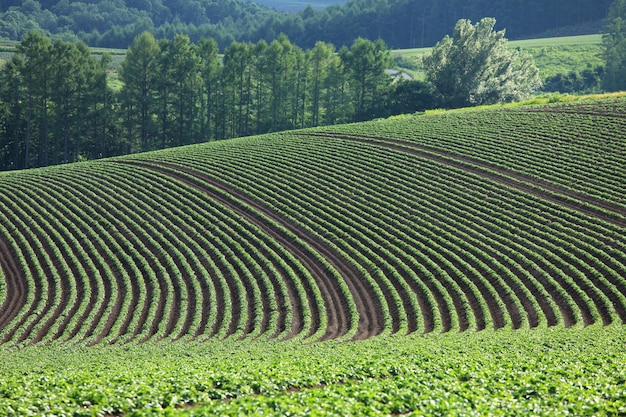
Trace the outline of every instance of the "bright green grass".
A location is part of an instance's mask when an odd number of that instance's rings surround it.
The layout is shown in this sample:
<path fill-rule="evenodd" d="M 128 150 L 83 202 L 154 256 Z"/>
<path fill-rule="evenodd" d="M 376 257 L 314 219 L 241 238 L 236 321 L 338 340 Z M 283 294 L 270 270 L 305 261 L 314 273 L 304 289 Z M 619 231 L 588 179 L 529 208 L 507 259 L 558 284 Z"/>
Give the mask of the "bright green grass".
<path fill-rule="evenodd" d="M 543 79 L 562 73 L 566 74 L 572 71 L 580 72 L 585 69 L 603 64 L 602 53 L 602 36 L 598 34 L 588 35 L 508 41 L 511 48 L 519 48 L 526 51 L 532 55 Z M 430 52 L 433 48 L 415 48 L 392 51 L 392 56 L 415 61 L 417 68 L 410 72 L 415 78 L 423 78 L 424 74 L 419 59 Z"/>
<path fill-rule="evenodd" d="M 225 341 L 218 342 L 128 345 L 88 348 L 69 346 L 28 348 L 20 351 L 0 350 L 0 416 L 48 415 L 94 416 L 101 415 L 160 416 L 263 415 L 385 415 L 413 412 L 420 415 L 617 415 L 626 413 L 626 328 L 618 325 L 606 327 L 594 325 L 586 328 L 562 328 L 401 337 L 380 337 L 357 343 L 247 342 Z"/>
<path fill-rule="evenodd" d="M 541 38 L 521 40 L 512 40 L 508 42 L 511 47 L 519 47 L 523 49 L 530 48 L 560 47 L 565 46 L 590 46 L 588 45 L 599 46 L 602 42 L 602 36 L 599 34 L 592 34 L 590 35 L 571 36 L 565 37 Z M 422 55 L 430 52 L 433 49 L 430 47 L 423 48 L 397 49 L 392 51 L 393 56 L 403 55 L 416 56 Z"/>

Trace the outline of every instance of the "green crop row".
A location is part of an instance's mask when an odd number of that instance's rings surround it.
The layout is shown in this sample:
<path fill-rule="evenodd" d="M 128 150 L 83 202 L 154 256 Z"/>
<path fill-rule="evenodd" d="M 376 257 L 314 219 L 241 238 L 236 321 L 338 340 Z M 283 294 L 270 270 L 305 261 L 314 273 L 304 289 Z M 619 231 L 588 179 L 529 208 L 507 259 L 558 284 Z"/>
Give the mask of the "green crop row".
<path fill-rule="evenodd" d="M 562 319 L 554 316 L 565 314 L 564 322 L 612 321 L 623 317 L 624 280 L 618 277 L 623 268 L 623 256 L 621 262 L 601 251 L 597 253 L 604 259 L 614 260 L 609 268 L 593 254 L 593 247 L 579 244 L 580 236 L 571 237 L 561 233 L 562 238 L 552 239 L 550 233 L 537 230 L 525 235 L 521 228 L 529 228 L 526 219 L 532 212 L 518 212 L 520 196 L 485 183 L 479 185 L 488 188 L 485 193 L 498 203 L 485 206 L 485 200 L 474 199 L 475 203 L 461 203 L 459 219 L 470 206 L 482 207 L 480 215 L 486 225 L 470 239 L 466 233 L 459 236 L 459 228 L 453 222 L 448 230 L 438 229 L 431 219 L 420 223 L 423 229 L 418 238 L 431 237 L 422 243 L 431 246 L 446 236 L 444 246 L 433 246 L 434 265 L 447 265 L 455 280 L 453 283 L 465 297 L 473 297 L 474 310 L 471 314 L 483 321 L 478 326 L 486 327 L 484 320 L 497 320 L 500 326 L 514 319 L 517 327 L 529 320 L 523 312 L 524 309 L 541 318 L 532 319 L 535 325 L 549 320 L 552 324 Z M 197 157 L 195 148 L 190 148 L 189 156 L 168 154 L 167 159 L 231 183 L 270 206 L 292 211 L 285 213 L 300 222 L 309 222 L 308 227 L 346 247 L 357 248 L 363 254 L 359 260 L 367 267 L 366 260 L 377 259 L 376 250 L 385 254 L 383 261 L 375 261 L 385 278 L 377 278 L 388 305 L 396 303 L 391 330 L 397 332 L 403 319 L 399 313 L 403 308 L 398 301 L 410 285 L 406 282 L 390 282 L 396 267 L 389 267 L 389 261 L 395 259 L 389 248 L 395 252 L 400 244 L 386 236 L 384 230 L 403 230 L 403 214 L 393 214 L 403 207 L 398 199 L 402 170 L 418 171 L 422 175 L 432 169 L 424 165 L 411 169 L 407 161 L 394 161 L 389 153 L 377 160 L 374 150 L 362 145 L 359 149 L 350 147 L 342 152 L 336 142 L 315 138 L 305 142 L 284 135 L 281 142 L 274 145 L 268 141 L 261 147 L 250 146 L 245 150 L 248 156 L 253 155 L 243 169 L 235 146 L 225 150 L 218 160 L 204 162 Z M 524 264 L 514 263 L 518 274 L 515 277 L 493 259 L 494 248 L 490 246 L 478 251 L 484 230 L 494 229 L 492 219 L 503 215 L 483 210 L 491 206 L 501 212 L 497 206 L 507 204 L 498 194 L 510 195 L 508 218 L 502 220 L 509 224 L 520 225 L 514 235 L 505 241 L 499 237 L 503 232 L 497 228 L 491 234 L 497 237 L 501 248 L 508 249 L 514 241 L 519 252 L 509 250 L 509 259 L 522 259 Z M 468 183 L 463 173 L 448 171 L 431 173 L 431 198 L 449 193 L 448 203 L 434 201 L 434 205 L 452 204 L 462 196 L 467 199 L 472 196 L 459 195 L 459 184 L 467 189 L 476 189 L 476 183 Z M 346 195 L 354 195 L 367 183 L 368 205 L 358 204 L 353 198 L 349 206 L 340 210 Z M 424 201 L 406 201 L 406 212 L 425 217 Z M 427 178 L 413 178 L 401 196 L 415 200 L 411 197 Z M 377 204 L 377 192 L 393 182 L 394 189 L 388 193 L 386 206 Z M 403 167 L 386 178 L 376 179 L 386 160 L 391 167 Z M 351 182 L 356 167 L 371 165 L 371 171 Z M 472 302 L 470 298 L 455 305 L 462 318 Z M 442 176 L 451 176 L 448 191 L 441 187 Z M 413 232 L 407 230 L 398 241 L 407 242 Z M 559 245 L 571 245 L 572 254 L 559 249 Z M 529 198 L 524 203 L 530 206 L 543 204 Z M 309 153 L 318 149 L 318 154 L 302 157 L 305 148 Z M 440 257 L 446 250 L 453 262 Z M 415 305 L 408 305 L 404 311 L 415 312 Z M 355 158 L 354 155 L 367 151 L 367 157 Z M 372 204 L 370 215 L 361 211 Z M 466 227 L 475 228 L 478 222 L 473 220 Z M 581 262 L 578 258 L 587 259 L 594 263 Z M 336 170 L 346 160 L 344 169 Z M 496 300 L 487 304 L 483 298 Z M 540 210 L 550 210 L 550 207 L 539 207 Z M 456 265 L 466 265 L 462 271 Z M 486 303 L 492 310 L 486 313 Z M 380 222 L 378 226 L 367 219 Z M 528 294 L 537 294 L 540 300 Z M 576 222 L 585 222 L 581 217 Z"/>
<path fill-rule="evenodd" d="M 86 349 L 74 346 L 32 347 L 18 351 L 0 350 L 0 414 L 7 416 L 44 415 L 94 416 L 119 414 L 136 416 L 239 415 L 390 415 L 414 413 L 418 415 L 618 415 L 626 412 L 625 333 L 624 326 L 589 327 L 467 333 L 430 336 L 377 337 L 356 343 L 316 343 L 256 341 L 230 341 L 155 343 L 99 346 Z"/>
<path fill-rule="evenodd" d="M 408 117 L 368 123 L 333 127 L 333 132 L 386 137 L 408 141 L 432 148 L 474 158 L 479 161 L 515 171 L 533 178 L 544 180 L 620 207 L 623 213 L 626 207 L 621 187 L 626 177 L 623 132 L 626 128 L 626 100 L 622 98 L 572 106 L 570 111 L 557 106 L 555 110 L 536 108 L 505 109 L 496 111 L 455 112 L 426 116 Z"/>

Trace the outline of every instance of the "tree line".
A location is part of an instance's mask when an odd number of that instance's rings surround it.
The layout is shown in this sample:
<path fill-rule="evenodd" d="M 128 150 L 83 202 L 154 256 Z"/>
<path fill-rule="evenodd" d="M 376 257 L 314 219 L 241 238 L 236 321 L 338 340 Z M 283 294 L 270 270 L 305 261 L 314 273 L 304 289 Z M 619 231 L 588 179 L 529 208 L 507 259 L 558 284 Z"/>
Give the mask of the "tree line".
<path fill-rule="evenodd" d="M 82 40 L 91 46 L 126 48 L 142 31 L 149 31 L 159 38 L 173 39 L 176 34 L 187 34 L 194 43 L 203 38 L 215 38 L 219 45 L 226 46 L 235 41 L 255 43 L 262 39 L 269 43 L 281 33 L 286 34 L 293 43 L 310 50 L 318 40 L 340 46 L 349 46 L 355 38 L 382 39 L 392 48 L 406 48 L 431 46 L 447 34 L 459 19 L 478 20 L 487 15 L 496 18 L 501 28 L 506 27 L 508 35 L 513 38 L 531 37 L 549 30 L 556 34 L 564 27 L 589 24 L 606 18 L 611 0 L 355 0 L 318 10 L 309 7 L 298 13 L 279 12 L 248 1 L 232 0 L 98 0 L 80 1 L 58 0 L 3 0 L 0 4 L 0 38 L 19 40 L 28 32 L 37 29 L 50 36 L 57 35 L 67 40 Z"/>
<path fill-rule="evenodd" d="M 255 44 L 234 42 L 220 56 L 217 42 L 213 38 L 192 43 L 187 35 L 178 35 L 172 40 L 156 38 L 147 31 L 137 37 L 119 66 L 119 78 L 123 86 L 116 92 L 106 83 L 111 59 L 106 53 L 97 59 L 82 42 L 53 41 L 40 33 L 34 32 L 27 35 L 18 46 L 16 52 L 0 71 L 0 169 L 22 169 L 164 148 L 200 142 L 283 130 L 364 120 L 400 112 L 418 110 L 413 99 L 392 99 L 401 90 L 386 71 L 390 66 L 390 52 L 382 41 L 374 42 L 360 38 L 349 47 L 336 48 L 331 44 L 319 42 L 311 49 L 306 51 L 294 45 L 283 34 L 269 44 L 262 40 Z"/>
<path fill-rule="evenodd" d="M 12 57 L 0 70 L 0 170 L 30 168 L 151 150 L 200 142 L 291 129 L 359 121 L 440 107 L 448 108 L 519 100 L 531 94 L 541 86 L 536 66 L 528 54 L 508 48 L 502 31 L 494 31 L 495 18 L 484 18 L 474 26 L 467 18 L 458 21 L 451 37 L 446 35 L 423 60 L 427 81 L 404 80 L 387 72 L 391 66 L 390 53 L 382 39 L 374 42 L 361 38 L 337 50 L 333 44 L 319 41 L 309 51 L 298 48 L 284 33 L 270 43 L 263 40 L 254 43 L 232 42 L 220 57 L 217 40 L 209 38 L 194 44 L 186 34 L 159 40 L 147 31 L 137 37 L 118 68 L 122 89 L 114 90 L 108 85 L 111 57 L 105 53 L 97 59 L 83 42 L 53 41 L 39 32 L 32 32 L 25 36 Z M 615 0 L 610 9 L 604 43 L 605 70 L 590 79 L 600 77 L 606 91 L 625 90 L 626 48 L 626 0 Z"/>

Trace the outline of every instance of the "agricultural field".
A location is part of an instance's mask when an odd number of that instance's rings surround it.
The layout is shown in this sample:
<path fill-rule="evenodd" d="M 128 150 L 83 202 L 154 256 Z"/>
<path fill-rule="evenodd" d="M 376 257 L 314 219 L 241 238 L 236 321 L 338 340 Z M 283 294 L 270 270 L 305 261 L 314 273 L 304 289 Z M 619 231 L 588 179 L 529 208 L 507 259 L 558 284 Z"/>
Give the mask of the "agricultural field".
<path fill-rule="evenodd" d="M 513 415 L 624 415 L 626 411 L 626 191 L 626 96 L 572 102 L 441 112 L 229 140 L 110 159 L 0 174 L 0 415 L 146 416 L 151 415 Z"/>

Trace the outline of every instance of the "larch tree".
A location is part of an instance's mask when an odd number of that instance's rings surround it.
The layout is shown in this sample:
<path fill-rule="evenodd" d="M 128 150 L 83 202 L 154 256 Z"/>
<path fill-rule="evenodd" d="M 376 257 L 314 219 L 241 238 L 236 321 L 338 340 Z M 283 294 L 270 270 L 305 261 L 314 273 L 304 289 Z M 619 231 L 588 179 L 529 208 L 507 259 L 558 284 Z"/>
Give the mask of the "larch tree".
<path fill-rule="evenodd" d="M 144 32 L 136 38 L 133 44 L 128 50 L 125 59 L 120 66 L 120 78 L 124 84 L 122 91 L 122 100 L 126 111 L 127 131 L 130 141 L 133 142 L 135 130 L 139 130 L 139 150 L 144 151 L 154 149 L 156 144 L 154 143 L 156 126 L 153 117 L 157 113 L 155 99 L 159 95 L 158 86 L 158 60 L 161 55 L 160 47 L 153 35 L 148 32 Z"/>

